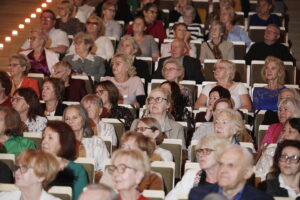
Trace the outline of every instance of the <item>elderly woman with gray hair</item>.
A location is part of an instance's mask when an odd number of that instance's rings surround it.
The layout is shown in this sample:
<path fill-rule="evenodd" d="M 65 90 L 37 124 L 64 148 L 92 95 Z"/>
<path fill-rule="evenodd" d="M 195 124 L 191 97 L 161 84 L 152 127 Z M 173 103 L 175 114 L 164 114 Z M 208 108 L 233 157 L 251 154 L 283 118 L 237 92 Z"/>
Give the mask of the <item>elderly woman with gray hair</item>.
<path fill-rule="evenodd" d="M 39 97 L 40 93 L 38 83 L 38 81 L 34 79 L 29 78 L 27 75 L 31 68 L 31 66 L 29 60 L 25 55 L 21 54 L 13 54 L 9 59 L 9 66 L 8 71 L 9 71 L 12 84 L 12 87 L 10 93 L 13 94 L 15 90 L 21 87 L 29 87 L 33 89 L 37 94 Z"/>
<path fill-rule="evenodd" d="M 91 51 L 94 44 L 92 37 L 88 34 L 81 32 L 77 34 L 76 35 L 74 39 L 75 47 L 75 53 L 67 56 L 62 60 L 69 62 L 72 65 L 72 69 L 77 73 L 95 77 L 95 82 L 99 82 L 101 77 L 104 75 L 105 71 L 105 63 L 104 65 L 105 60 L 102 58 L 98 56 L 92 54 Z"/>
<path fill-rule="evenodd" d="M 204 137 L 200 140 L 196 146 L 196 154 L 200 168 L 192 169 L 189 170 L 185 173 L 180 182 L 177 183 L 174 189 L 169 192 L 165 199 L 165 200 L 169 200 L 178 199 L 180 194 L 184 193 L 188 194 L 193 187 L 202 185 L 213 184 L 217 182 L 216 175 L 217 173 L 218 163 L 220 156 L 226 148 L 230 145 L 229 141 L 220 136 L 215 134 L 211 134 Z"/>
<path fill-rule="evenodd" d="M 128 104 L 130 104 L 138 108 L 139 107 L 143 105 L 145 100 L 145 91 L 143 83 L 141 79 L 137 76 L 136 75 L 135 77 L 136 73 L 135 67 L 132 66 L 132 61 L 131 63 L 132 58 L 129 55 L 121 53 L 117 53 L 112 59 L 112 65 L 113 77 L 103 77 L 100 81 L 109 80 L 116 85 L 120 93 L 119 102 L 119 103 Z"/>
<path fill-rule="evenodd" d="M 30 50 L 21 51 L 20 53 L 23 54 L 28 57 L 29 61 L 31 65 L 31 70 L 30 68 L 29 72 L 34 73 L 42 73 L 46 76 L 51 76 L 49 75 L 53 73 L 53 65 L 59 61 L 59 55 L 56 53 L 52 51 L 45 48 L 46 43 L 48 39 L 48 36 L 40 29 L 36 29 L 31 31 L 29 39 L 30 46 Z"/>

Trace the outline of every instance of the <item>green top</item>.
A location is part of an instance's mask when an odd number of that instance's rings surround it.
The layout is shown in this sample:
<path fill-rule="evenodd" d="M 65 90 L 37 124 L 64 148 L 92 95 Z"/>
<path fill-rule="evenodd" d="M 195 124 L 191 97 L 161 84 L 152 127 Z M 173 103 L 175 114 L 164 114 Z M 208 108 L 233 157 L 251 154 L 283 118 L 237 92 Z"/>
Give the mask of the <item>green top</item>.
<path fill-rule="evenodd" d="M 23 151 L 27 149 L 36 149 L 36 145 L 35 144 L 32 140 L 19 136 L 9 136 L 8 140 L 4 142 L 3 148 L 0 149 L 0 152 L 3 153 L 8 153 L 17 155 Z"/>
<path fill-rule="evenodd" d="M 63 171 L 60 171 L 57 175 L 55 179 L 50 185 L 53 186 L 70 186 L 72 189 L 72 200 L 77 200 L 83 189 L 88 183 L 88 179 L 87 174 L 85 168 L 80 164 L 72 162 L 74 161 L 69 161 L 68 165 L 66 167 Z"/>

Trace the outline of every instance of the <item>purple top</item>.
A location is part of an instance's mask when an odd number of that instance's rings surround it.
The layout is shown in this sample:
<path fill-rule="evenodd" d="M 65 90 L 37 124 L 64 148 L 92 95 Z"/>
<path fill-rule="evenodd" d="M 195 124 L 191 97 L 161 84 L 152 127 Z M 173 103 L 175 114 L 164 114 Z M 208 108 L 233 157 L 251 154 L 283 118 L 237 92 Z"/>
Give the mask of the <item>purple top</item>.
<path fill-rule="evenodd" d="M 26 56 L 29 58 L 31 66 L 31 69 L 28 71 L 31 73 L 42 73 L 46 76 L 50 76 L 50 71 L 47 64 L 46 55 L 45 51 L 44 49 L 41 55 L 38 60 L 35 60 L 34 57 L 34 51 L 32 51 Z"/>

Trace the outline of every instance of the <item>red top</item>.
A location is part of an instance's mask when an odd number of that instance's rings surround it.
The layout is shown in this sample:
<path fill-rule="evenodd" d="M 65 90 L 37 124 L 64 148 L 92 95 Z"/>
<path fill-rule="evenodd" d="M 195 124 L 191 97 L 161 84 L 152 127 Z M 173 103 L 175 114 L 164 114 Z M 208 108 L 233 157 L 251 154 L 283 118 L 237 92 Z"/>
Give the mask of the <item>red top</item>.
<path fill-rule="evenodd" d="M 149 200 L 149 199 L 145 197 L 141 194 L 136 200 Z M 119 194 L 118 199 L 121 200 L 122 200 L 120 195 Z"/>

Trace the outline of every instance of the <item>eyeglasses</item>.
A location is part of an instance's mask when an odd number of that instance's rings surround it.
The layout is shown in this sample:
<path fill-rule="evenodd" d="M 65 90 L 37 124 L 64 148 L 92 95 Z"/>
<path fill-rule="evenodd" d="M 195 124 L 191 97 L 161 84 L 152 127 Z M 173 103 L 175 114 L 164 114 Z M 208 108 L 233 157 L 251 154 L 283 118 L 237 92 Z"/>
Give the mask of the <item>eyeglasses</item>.
<path fill-rule="evenodd" d="M 98 25 L 98 22 L 88 22 L 90 21 L 86 22 L 87 25 Z"/>
<path fill-rule="evenodd" d="M 49 17 L 40 17 L 40 20 L 45 21 L 50 21 L 55 20 L 53 18 Z"/>
<path fill-rule="evenodd" d="M 113 175 L 116 170 L 118 170 L 116 171 L 120 174 L 123 174 L 127 168 L 128 169 L 137 170 L 133 168 L 125 165 L 126 164 L 121 164 L 117 166 L 113 165 L 111 165 L 107 167 L 107 170 L 110 175 Z"/>
<path fill-rule="evenodd" d="M 19 102 L 21 100 L 26 100 L 22 97 L 12 97 L 11 100 L 11 102 L 15 102 L 13 101 Z"/>
<path fill-rule="evenodd" d="M 107 90 L 96 90 L 96 94 L 102 95 L 104 92 L 105 91 Z"/>
<path fill-rule="evenodd" d="M 293 164 L 298 164 L 300 160 L 300 157 L 297 155 L 287 156 L 289 155 L 284 154 L 279 157 L 279 161 L 283 162 L 287 162 L 288 161 Z"/>
<path fill-rule="evenodd" d="M 155 97 L 157 98 L 152 97 L 148 97 L 147 100 L 148 104 L 151 104 L 155 102 L 156 103 L 160 103 L 164 100 L 167 101 L 167 99 L 162 97 Z"/>
<path fill-rule="evenodd" d="M 196 152 L 196 153 L 200 155 L 200 154 L 205 155 L 210 155 L 212 151 L 215 151 L 213 149 L 207 148 L 199 148 L 201 149 L 197 149 Z"/>
<path fill-rule="evenodd" d="M 20 65 L 21 64 L 10 64 L 7 66 L 12 67 L 16 67 Z"/>
<path fill-rule="evenodd" d="M 27 172 L 28 170 L 32 168 L 33 167 L 30 167 L 26 165 L 15 165 L 14 171 L 16 172 L 19 168 L 21 170 L 19 171 L 23 174 Z"/>
<path fill-rule="evenodd" d="M 139 132 L 143 132 L 149 129 L 152 130 L 154 129 L 147 127 L 137 127 L 136 126 L 135 131 Z"/>

